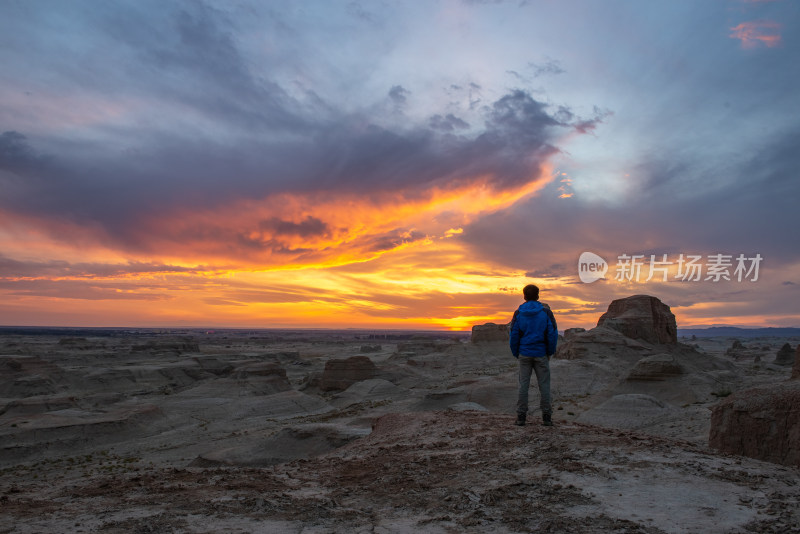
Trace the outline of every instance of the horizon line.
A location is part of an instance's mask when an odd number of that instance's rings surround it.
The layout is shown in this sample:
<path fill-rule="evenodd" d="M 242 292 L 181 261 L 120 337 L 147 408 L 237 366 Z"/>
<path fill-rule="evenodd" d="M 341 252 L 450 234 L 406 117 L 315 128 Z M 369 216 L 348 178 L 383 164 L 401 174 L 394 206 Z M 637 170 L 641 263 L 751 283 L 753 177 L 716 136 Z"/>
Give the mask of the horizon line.
<path fill-rule="evenodd" d="M 428 328 L 382 328 L 360 327 L 277 327 L 210 326 L 77 326 L 33 325 L 0 325 L 0 330 L 19 329 L 29 330 L 38 329 L 67 330 L 190 330 L 223 331 L 311 331 L 319 332 L 332 331 L 369 332 L 425 332 L 448 333 L 471 333 L 471 329 L 459 330 Z M 800 330 L 800 326 L 747 326 L 724 324 L 715 324 L 711 325 L 700 325 L 678 326 L 676 330 L 708 330 L 714 328 L 733 328 L 743 330 L 789 329 L 796 329 Z M 593 326 L 585 329 L 590 330 L 597 326 Z M 564 329 L 558 331 L 563 334 Z"/>

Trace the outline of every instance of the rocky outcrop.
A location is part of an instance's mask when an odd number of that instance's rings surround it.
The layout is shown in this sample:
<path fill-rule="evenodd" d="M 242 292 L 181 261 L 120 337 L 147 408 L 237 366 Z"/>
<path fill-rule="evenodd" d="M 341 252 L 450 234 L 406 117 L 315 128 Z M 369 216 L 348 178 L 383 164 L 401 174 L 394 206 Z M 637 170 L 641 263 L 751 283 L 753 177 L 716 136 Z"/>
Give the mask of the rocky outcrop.
<path fill-rule="evenodd" d="M 494 342 L 508 342 L 509 340 L 512 321 L 506 324 L 487 323 L 482 325 L 473 325 L 471 335 L 471 343 Z M 551 311 L 550 305 L 544 302 L 540 302 L 543 308 Z M 584 330 L 582 329 L 574 329 L 577 330 Z"/>
<path fill-rule="evenodd" d="M 725 355 L 736 361 L 747 360 L 752 359 L 754 363 L 760 362 L 772 349 L 768 346 L 758 346 L 754 344 L 746 345 L 737 339 L 734 339 L 730 347 L 726 350 Z"/>
<path fill-rule="evenodd" d="M 165 429 L 159 426 L 164 415 L 160 408 L 151 404 L 121 406 L 105 411 L 87 411 L 75 408 L 71 408 L 35 414 L 28 413 L 8 414 L 0 431 L 0 458 L 5 462 L 13 460 L 22 460 L 46 450 L 55 456 L 63 452 L 68 454 L 87 443 L 95 445 L 119 442 L 134 437 L 142 437 L 160 432 Z"/>
<path fill-rule="evenodd" d="M 726 351 L 726 355 L 735 357 L 737 354 L 743 352 L 745 348 L 742 343 L 738 339 L 734 339 L 730 347 Z"/>
<path fill-rule="evenodd" d="M 714 407 L 712 412 L 709 445 L 725 452 L 747 456 L 780 464 L 800 466 L 800 381 L 792 380 L 768 387 L 747 390 L 731 395 Z"/>
<path fill-rule="evenodd" d="M 677 329 L 675 317 L 668 306 L 661 302 L 658 298 L 646 295 L 635 295 L 630 297 L 612 301 L 606 313 L 600 317 L 597 326 L 604 326 L 618 331 L 630 338 L 643 340 L 651 343 L 664 344 L 672 344 L 677 343 Z"/>
<path fill-rule="evenodd" d="M 274 363 L 270 362 L 250 362 L 241 365 L 235 368 L 231 376 L 237 379 L 246 379 L 256 377 L 277 377 L 280 379 L 286 379 L 286 370 Z"/>
<path fill-rule="evenodd" d="M 789 343 L 785 343 L 777 353 L 776 357 L 774 361 L 775 365 L 793 366 L 795 362 L 795 351 Z M 797 347 L 800 348 L 800 345 Z"/>
<path fill-rule="evenodd" d="M 684 374 L 685 370 L 672 354 L 657 354 L 643 358 L 636 363 L 627 376 L 627 380 L 632 381 L 662 381 L 666 379 Z"/>
<path fill-rule="evenodd" d="M 206 356 L 196 357 L 191 359 L 196 362 L 202 370 L 217 376 L 227 376 L 234 370 L 234 366 L 227 362 L 224 362 L 214 357 Z"/>
<path fill-rule="evenodd" d="M 375 378 L 377 370 L 375 364 L 366 356 L 355 356 L 345 359 L 336 359 L 327 361 L 320 382 L 320 389 L 323 391 L 330 391 L 345 390 L 355 383 L 359 381 Z"/>
<path fill-rule="evenodd" d="M 65 373 L 62 368 L 37 356 L 0 356 L 0 397 L 7 398 L 20 398 L 53 394 L 59 391 L 59 384 L 63 381 Z"/>
<path fill-rule="evenodd" d="M 572 360 L 577 359 L 605 359 L 611 357 L 616 359 L 627 358 L 635 361 L 651 348 L 636 340 L 627 337 L 618 331 L 605 327 L 597 327 L 588 331 L 572 333 L 564 343 L 559 343 L 555 356 L 558 359 Z"/>
<path fill-rule="evenodd" d="M 510 324 L 503 324 L 487 323 L 483 325 L 475 325 L 472 327 L 471 340 L 472 343 L 490 342 L 509 342 L 509 328 Z"/>
<path fill-rule="evenodd" d="M 231 376 L 240 393 L 244 395 L 269 395 L 293 389 L 287 377 L 286 370 L 273 362 L 253 362 L 241 365 L 232 371 Z"/>
<path fill-rule="evenodd" d="M 585 328 L 575 327 L 577 328 L 570 328 L 565 330 L 563 336 L 564 340 L 569 340 L 574 336 L 577 334 L 581 333 L 586 332 Z"/>
<path fill-rule="evenodd" d="M 581 387 L 592 394 L 601 390 L 594 383 L 615 384 L 610 387 L 606 386 L 605 395 L 648 395 L 672 407 L 708 402 L 718 394 L 729 394 L 739 383 L 739 374 L 736 365 L 729 359 L 699 352 L 691 346 L 679 343 L 657 343 L 652 341 L 666 313 L 661 314 L 662 320 L 651 315 L 620 313 L 624 319 L 637 319 L 633 321 L 615 323 L 613 318 L 622 306 L 611 305 L 604 324 L 587 331 L 569 330 L 564 343 L 559 344 L 555 357 L 564 360 L 578 360 L 580 372 L 572 376 L 589 383 Z M 662 424 L 661 417 L 673 416 L 645 410 L 641 421 L 650 418 L 656 424 Z M 652 299 L 662 311 L 669 309 L 651 296 L 643 298 L 650 305 Z M 606 413 L 609 418 L 623 417 L 624 409 Z M 674 330 L 674 316 L 670 313 L 667 317 L 670 330 Z M 701 440 L 707 438 L 707 429 L 697 434 Z M 626 402 L 640 397 L 619 397 Z M 640 336 L 635 339 L 619 330 Z M 563 394 L 569 386 L 561 386 Z M 653 336 L 641 335 L 649 331 Z"/>

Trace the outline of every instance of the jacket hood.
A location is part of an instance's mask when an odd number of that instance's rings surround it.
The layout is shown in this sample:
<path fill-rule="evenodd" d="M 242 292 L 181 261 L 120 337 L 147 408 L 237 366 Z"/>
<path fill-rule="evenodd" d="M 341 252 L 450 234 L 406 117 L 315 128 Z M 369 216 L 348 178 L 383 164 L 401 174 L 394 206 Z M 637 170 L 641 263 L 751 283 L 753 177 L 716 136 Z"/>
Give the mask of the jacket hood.
<path fill-rule="evenodd" d="M 542 304 L 538 301 L 528 301 L 524 303 L 519 307 L 520 312 L 537 312 L 543 309 Z"/>

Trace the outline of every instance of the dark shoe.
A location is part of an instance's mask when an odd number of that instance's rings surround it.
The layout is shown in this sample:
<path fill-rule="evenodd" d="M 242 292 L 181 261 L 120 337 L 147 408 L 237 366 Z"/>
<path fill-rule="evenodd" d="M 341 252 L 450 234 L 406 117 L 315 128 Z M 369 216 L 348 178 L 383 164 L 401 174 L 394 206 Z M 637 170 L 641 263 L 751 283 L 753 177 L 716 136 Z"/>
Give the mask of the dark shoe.
<path fill-rule="evenodd" d="M 524 426 L 526 423 L 526 415 L 524 414 L 518 414 L 515 423 L 518 426 Z"/>
<path fill-rule="evenodd" d="M 543 414 L 543 425 L 546 426 L 553 426 L 552 420 L 551 418 L 551 414 Z"/>

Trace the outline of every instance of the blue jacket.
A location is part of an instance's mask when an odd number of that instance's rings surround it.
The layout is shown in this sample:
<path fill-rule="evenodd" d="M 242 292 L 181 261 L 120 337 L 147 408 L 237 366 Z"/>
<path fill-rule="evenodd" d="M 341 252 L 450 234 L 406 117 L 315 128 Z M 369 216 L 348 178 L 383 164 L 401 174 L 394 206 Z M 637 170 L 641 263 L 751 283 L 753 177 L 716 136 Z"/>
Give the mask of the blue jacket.
<path fill-rule="evenodd" d="M 513 317 L 510 329 L 510 348 L 514 356 L 539 357 L 550 356 L 555 353 L 558 337 L 556 321 L 550 310 L 537 301 L 528 301 L 519 306 Z"/>

